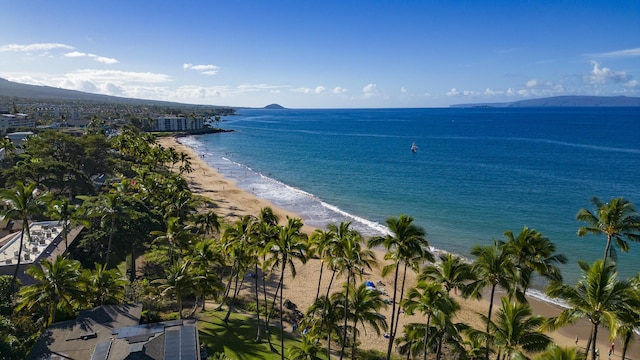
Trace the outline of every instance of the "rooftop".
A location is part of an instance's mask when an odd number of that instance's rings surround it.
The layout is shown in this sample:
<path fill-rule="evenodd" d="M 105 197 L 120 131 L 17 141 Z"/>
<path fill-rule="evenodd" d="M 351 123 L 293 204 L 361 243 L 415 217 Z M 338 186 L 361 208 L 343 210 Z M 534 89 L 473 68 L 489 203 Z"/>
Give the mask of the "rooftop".
<path fill-rule="evenodd" d="M 21 257 L 21 264 L 29 264 L 37 262 L 41 257 L 48 257 L 53 249 L 60 243 L 63 226 L 61 222 L 55 221 L 45 221 L 41 222 L 34 222 L 29 227 L 31 238 L 30 243 L 25 235 L 23 242 Z M 13 265 L 17 263 L 20 247 L 20 238 L 23 232 L 19 232 L 8 235 L 9 240 L 5 245 L 0 248 L 0 267 Z"/>

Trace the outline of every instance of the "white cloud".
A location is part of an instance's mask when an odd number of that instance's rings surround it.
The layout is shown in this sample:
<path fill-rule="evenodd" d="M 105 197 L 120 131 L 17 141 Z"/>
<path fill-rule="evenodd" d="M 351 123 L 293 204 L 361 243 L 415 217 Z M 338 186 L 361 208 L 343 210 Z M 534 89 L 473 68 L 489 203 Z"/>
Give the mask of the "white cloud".
<path fill-rule="evenodd" d="M 64 54 L 65 57 L 82 57 L 87 56 L 87 54 L 82 52 L 74 51 L 73 52 L 67 53 Z"/>
<path fill-rule="evenodd" d="M 93 59 L 96 61 L 107 64 L 114 64 L 119 62 L 115 59 L 97 55 L 95 54 L 86 53 L 75 51 L 72 52 L 63 54 L 66 57 L 88 57 Z"/>
<path fill-rule="evenodd" d="M 342 94 L 348 91 L 346 90 L 348 89 L 340 87 L 336 87 L 332 90 L 333 94 Z"/>
<path fill-rule="evenodd" d="M 12 44 L 0 46 L 0 52 L 35 52 L 46 51 L 56 49 L 74 49 L 74 47 L 69 45 L 58 43 L 35 43 L 33 44 Z"/>
<path fill-rule="evenodd" d="M 295 88 L 290 90 L 293 92 L 295 92 L 307 94 L 312 93 L 314 90 L 310 88 L 306 88 L 302 87 L 304 88 Z"/>
<path fill-rule="evenodd" d="M 315 92 L 316 94 L 320 94 L 326 92 L 327 89 L 323 86 L 320 85 L 315 88 Z"/>
<path fill-rule="evenodd" d="M 591 54 L 591 56 L 598 57 L 627 57 L 640 56 L 640 48 L 635 48 L 633 49 L 627 49 L 614 51 L 610 52 L 594 54 Z"/>
<path fill-rule="evenodd" d="M 640 84 L 637 79 L 636 81 L 635 79 L 633 80 L 631 80 L 624 84 L 623 86 L 627 88 L 636 88 L 640 87 Z"/>
<path fill-rule="evenodd" d="M 460 94 L 460 93 L 456 88 L 452 88 L 449 92 L 446 93 L 447 96 L 459 96 Z"/>
<path fill-rule="evenodd" d="M 365 86 L 362 88 L 364 98 L 369 98 L 381 95 L 380 91 L 378 90 L 377 85 L 373 83 L 370 83 Z"/>
<path fill-rule="evenodd" d="M 539 81 L 535 79 L 531 79 L 526 82 L 526 87 L 530 88 L 534 88 L 538 86 L 539 85 Z"/>
<path fill-rule="evenodd" d="M 596 84 L 619 83 L 625 82 L 630 80 L 630 76 L 626 72 L 622 71 L 614 71 L 606 67 L 600 68 L 600 64 L 595 61 L 590 61 L 593 66 L 592 70 L 589 74 L 584 77 L 584 79 L 587 83 L 596 85 Z"/>
<path fill-rule="evenodd" d="M 186 70 L 192 70 L 197 71 L 204 75 L 207 75 L 211 76 L 217 74 L 219 70 L 219 66 L 209 64 L 205 65 L 201 64 L 202 65 L 194 65 L 189 63 L 185 63 L 184 65 L 183 63 L 183 69 Z"/>
<path fill-rule="evenodd" d="M 408 91 L 406 87 L 402 86 L 400 90 L 401 95 L 402 94 L 406 94 Z"/>

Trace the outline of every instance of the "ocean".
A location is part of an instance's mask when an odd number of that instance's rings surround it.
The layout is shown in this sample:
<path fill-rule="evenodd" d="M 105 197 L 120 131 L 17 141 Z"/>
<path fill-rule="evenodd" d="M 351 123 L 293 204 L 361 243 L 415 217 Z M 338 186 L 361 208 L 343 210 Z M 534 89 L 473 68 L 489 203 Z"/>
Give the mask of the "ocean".
<path fill-rule="evenodd" d="M 225 176 L 236 181 L 240 187 L 300 215 L 307 225 L 323 228 L 328 224 L 348 220 L 365 236 L 386 234 L 385 219 L 403 214 L 413 216 L 416 224 L 425 228 L 431 247 L 468 257 L 473 244 L 490 245 L 494 239 L 503 239 L 507 229 L 517 235 L 525 226 L 536 229 L 555 243 L 558 251 L 570 259 L 562 269 L 565 282 L 574 285 L 580 276 L 577 260 L 593 261 L 602 257 L 606 237 L 593 235 L 578 237 L 576 233 L 581 223 L 574 218 L 580 208 L 594 209 L 589 200 L 595 195 L 605 202 L 615 197 L 625 197 L 640 207 L 640 108 L 494 108 L 452 109 L 371 109 L 239 110 L 236 115 L 223 118 L 220 126 L 233 132 L 186 137 L 179 140 L 204 156 L 205 160 Z M 631 243 L 630 253 L 619 253 L 618 271 L 621 277 L 629 277 L 640 271 L 640 243 Z M 413 143 L 419 148 L 414 154 L 410 149 Z"/>

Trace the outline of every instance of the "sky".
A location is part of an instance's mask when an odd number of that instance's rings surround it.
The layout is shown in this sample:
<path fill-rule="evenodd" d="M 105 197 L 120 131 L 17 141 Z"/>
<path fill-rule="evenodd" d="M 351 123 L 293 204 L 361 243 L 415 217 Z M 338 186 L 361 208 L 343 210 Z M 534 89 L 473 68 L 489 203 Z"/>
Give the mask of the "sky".
<path fill-rule="evenodd" d="M 56 0 L 1 0 L 2 16 L 0 35 L 0 77 L 20 83 L 44 85 L 109 95 L 197 104 L 245 107 L 261 107 L 274 103 L 290 108 L 365 108 L 442 107 L 463 103 L 505 102 L 561 95 L 640 96 L 640 0 L 578 1 L 474 1 L 236 0 L 179 1 L 109 0 L 78 1 Z"/>

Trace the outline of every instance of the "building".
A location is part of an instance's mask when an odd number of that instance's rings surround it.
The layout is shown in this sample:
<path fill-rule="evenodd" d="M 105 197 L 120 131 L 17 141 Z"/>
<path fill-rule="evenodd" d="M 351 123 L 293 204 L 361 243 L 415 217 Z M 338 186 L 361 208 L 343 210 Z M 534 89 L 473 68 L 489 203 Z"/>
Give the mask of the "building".
<path fill-rule="evenodd" d="M 35 128 L 35 119 L 29 118 L 27 114 L 19 113 L 17 114 L 0 114 L 0 131 L 5 131 L 9 128 Z"/>
<path fill-rule="evenodd" d="M 204 120 L 195 118 L 181 116 L 169 115 L 164 115 L 156 118 L 153 131 L 181 131 L 200 130 L 204 128 Z"/>
<path fill-rule="evenodd" d="M 197 326 L 197 321 L 193 319 L 177 320 L 146 324 L 139 324 L 142 310 L 142 304 L 126 304 L 124 305 L 106 305 L 81 312 L 76 319 L 53 324 L 42 333 L 27 358 L 33 360 L 56 359 L 82 359 L 103 360 L 144 359 L 157 360 L 161 359 L 174 360 L 201 360 Z"/>

